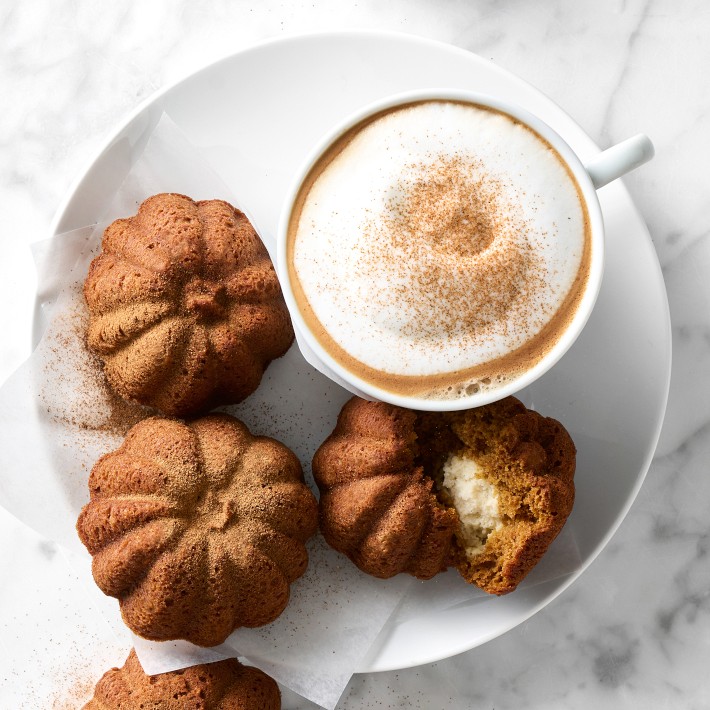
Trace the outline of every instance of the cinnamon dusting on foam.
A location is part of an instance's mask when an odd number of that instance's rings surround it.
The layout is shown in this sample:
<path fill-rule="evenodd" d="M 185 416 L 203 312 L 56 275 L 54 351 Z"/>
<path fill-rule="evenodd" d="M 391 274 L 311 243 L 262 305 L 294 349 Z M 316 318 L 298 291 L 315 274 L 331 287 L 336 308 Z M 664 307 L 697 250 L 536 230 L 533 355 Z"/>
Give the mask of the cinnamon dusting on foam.
<path fill-rule="evenodd" d="M 527 301 L 526 312 L 539 291 L 545 288 L 544 275 L 539 257 L 522 236 L 526 230 L 525 220 L 517 212 L 515 204 L 508 201 L 498 180 L 485 174 L 485 166 L 470 156 L 438 157 L 433 163 L 413 165 L 407 170 L 408 177 L 396 184 L 380 224 L 373 222 L 364 226 L 370 233 L 360 259 L 360 267 L 376 278 L 386 278 L 395 283 L 385 297 L 396 296 L 398 303 L 412 315 L 399 329 L 406 339 L 429 339 L 432 347 L 442 348 L 442 342 L 476 331 L 481 342 L 499 326 L 506 333 L 511 326 L 521 331 L 530 328 L 517 311 L 511 313 L 511 304 Z M 383 299 L 383 294 L 372 293 L 373 300 Z"/>
<path fill-rule="evenodd" d="M 294 294 L 306 322 L 320 343 L 343 367 L 376 386 L 398 394 L 447 399 L 473 394 L 481 389 L 494 388 L 530 369 L 549 352 L 565 331 L 581 300 L 589 271 L 591 242 L 588 217 L 581 191 L 568 167 L 550 144 L 531 129 L 499 111 L 461 102 L 427 101 L 385 111 L 356 125 L 327 151 L 306 178 L 292 210 L 287 243 L 289 273 Z M 527 212 L 519 207 L 528 197 L 524 188 L 500 174 L 491 174 L 478 156 L 465 149 L 418 153 L 390 186 L 381 206 L 363 209 L 366 217 L 358 226 L 364 238 L 339 246 L 348 251 L 353 279 L 362 278 L 371 285 L 366 294 L 368 305 L 380 310 L 385 327 L 402 337 L 396 347 L 404 353 L 423 341 L 431 356 L 441 355 L 441 371 L 409 374 L 407 366 L 394 373 L 361 361 L 338 342 L 316 314 L 311 298 L 328 298 L 341 289 L 342 281 L 324 276 L 304 287 L 296 254 L 305 225 L 304 208 L 318 199 L 318 180 L 335 165 L 352 144 L 382 118 L 425 104 L 460 105 L 504 119 L 518 131 L 533 136 L 542 153 L 552 156 L 573 191 L 582 233 L 578 269 L 562 292 L 541 256 L 540 244 L 556 237 L 539 228 L 531 224 L 541 206 L 534 204 Z M 447 363 L 447 347 L 459 341 L 484 351 L 499 338 L 519 338 L 515 347 L 467 367 L 452 366 Z M 344 312 L 341 321 L 358 329 L 351 312 Z M 539 306 L 552 293 L 553 308 Z M 359 303 L 352 301 L 353 314 Z"/>

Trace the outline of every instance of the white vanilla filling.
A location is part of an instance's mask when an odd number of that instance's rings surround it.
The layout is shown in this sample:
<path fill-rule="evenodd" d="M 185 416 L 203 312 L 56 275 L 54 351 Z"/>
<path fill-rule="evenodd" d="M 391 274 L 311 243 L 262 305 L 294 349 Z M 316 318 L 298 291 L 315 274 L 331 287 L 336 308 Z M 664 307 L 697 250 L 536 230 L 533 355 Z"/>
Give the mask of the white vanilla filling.
<path fill-rule="evenodd" d="M 481 476 L 481 467 L 474 459 L 451 455 L 443 466 L 443 490 L 449 497 L 460 518 L 467 557 L 472 557 L 483 551 L 488 536 L 504 524 L 499 512 L 498 496 L 495 487 Z"/>

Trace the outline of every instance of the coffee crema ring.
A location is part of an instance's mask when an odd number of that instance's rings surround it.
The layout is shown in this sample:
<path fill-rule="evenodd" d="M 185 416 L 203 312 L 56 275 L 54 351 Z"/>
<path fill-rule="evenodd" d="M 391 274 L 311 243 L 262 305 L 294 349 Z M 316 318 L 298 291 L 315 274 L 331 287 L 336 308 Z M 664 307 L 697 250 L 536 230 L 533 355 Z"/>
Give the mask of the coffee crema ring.
<path fill-rule="evenodd" d="M 574 176 L 552 145 L 528 127 L 500 111 L 462 101 L 426 100 L 393 107 L 360 122 L 325 151 L 303 182 L 291 213 L 286 247 L 290 284 L 307 328 L 330 357 L 363 382 L 392 394 L 429 399 L 455 399 L 466 395 L 469 388 L 497 387 L 527 372 L 549 353 L 565 332 L 582 298 L 590 267 L 591 237 L 584 199 Z"/>

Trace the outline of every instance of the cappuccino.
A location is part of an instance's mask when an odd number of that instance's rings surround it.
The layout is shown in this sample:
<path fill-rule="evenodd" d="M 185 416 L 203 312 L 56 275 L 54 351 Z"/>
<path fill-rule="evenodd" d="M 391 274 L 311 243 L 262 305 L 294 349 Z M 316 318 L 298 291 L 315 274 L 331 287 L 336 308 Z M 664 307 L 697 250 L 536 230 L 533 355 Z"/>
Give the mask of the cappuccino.
<path fill-rule="evenodd" d="M 564 333 L 583 294 L 590 266 L 591 236 L 582 192 L 566 164 L 553 147 L 533 130 L 508 115 L 480 105 L 456 101 L 426 100 L 392 108 L 365 120 L 341 137 L 319 160 L 304 181 L 291 213 L 287 241 L 289 276 L 299 309 L 310 329 L 326 351 L 348 371 L 381 389 L 408 396 L 452 399 L 499 386 L 536 365 Z"/>

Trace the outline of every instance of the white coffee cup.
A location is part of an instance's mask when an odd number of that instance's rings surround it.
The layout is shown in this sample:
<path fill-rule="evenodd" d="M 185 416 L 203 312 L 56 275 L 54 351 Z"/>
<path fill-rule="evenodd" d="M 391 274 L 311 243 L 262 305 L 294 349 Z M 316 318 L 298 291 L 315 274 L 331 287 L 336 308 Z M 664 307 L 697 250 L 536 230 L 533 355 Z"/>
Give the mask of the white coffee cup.
<path fill-rule="evenodd" d="M 604 222 L 596 190 L 650 160 L 654 154 L 653 144 L 645 135 L 639 134 L 604 151 L 585 165 L 557 133 L 540 119 L 521 107 L 495 97 L 462 90 L 435 89 L 413 91 L 386 98 L 362 108 L 331 131 L 311 152 L 296 176 L 283 208 L 277 238 L 277 266 L 285 299 L 295 327 L 299 346 L 307 360 L 319 370 L 355 394 L 418 410 L 445 411 L 468 409 L 501 399 L 517 392 L 532 383 L 556 364 L 578 337 L 592 312 L 601 284 L 604 262 Z M 586 210 L 591 235 L 591 259 L 585 288 L 574 314 L 562 334 L 544 355 L 528 369 L 496 386 L 451 399 L 413 396 L 390 392 L 364 379 L 346 368 L 325 349 L 306 322 L 295 296 L 288 261 L 288 234 L 294 208 L 304 182 L 324 154 L 348 131 L 370 117 L 395 107 L 418 102 L 436 100 L 462 102 L 486 107 L 507 115 L 530 128 L 554 148 L 577 182 Z"/>

